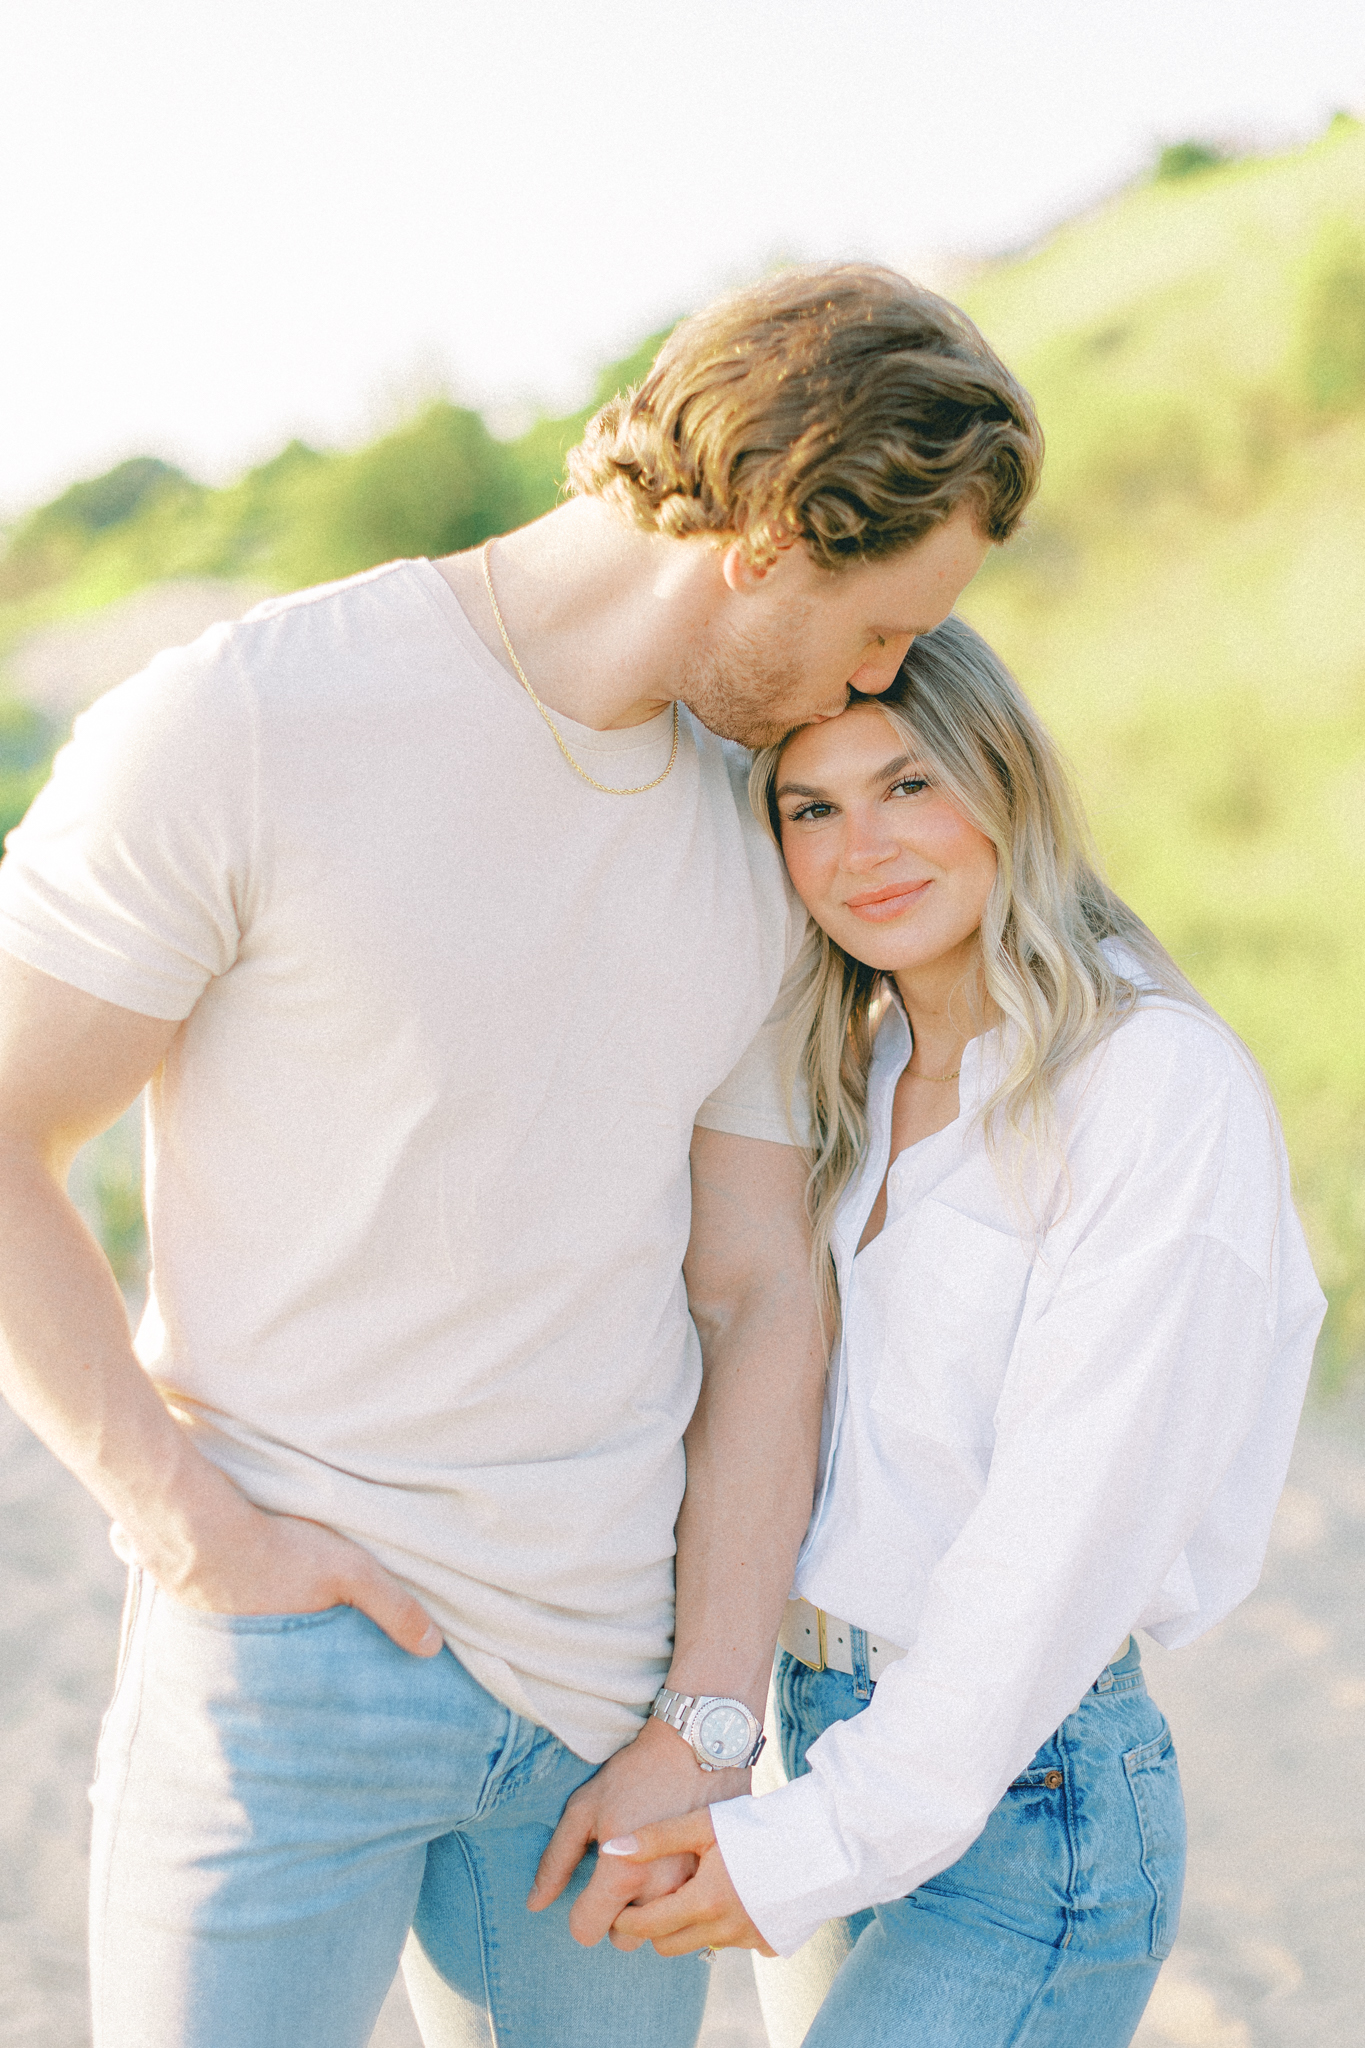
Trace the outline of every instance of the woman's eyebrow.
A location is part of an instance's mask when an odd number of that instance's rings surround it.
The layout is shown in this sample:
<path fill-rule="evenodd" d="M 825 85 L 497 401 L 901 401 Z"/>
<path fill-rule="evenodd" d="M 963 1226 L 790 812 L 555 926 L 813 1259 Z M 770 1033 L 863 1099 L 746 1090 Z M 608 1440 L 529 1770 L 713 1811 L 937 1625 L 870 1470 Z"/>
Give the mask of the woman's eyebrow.
<path fill-rule="evenodd" d="M 813 786 L 789 782 L 779 784 L 774 793 L 779 799 L 785 796 L 794 795 L 809 797 L 822 797 L 824 792 Z"/>
<path fill-rule="evenodd" d="M 905 769 L 916 765 L 912 756 L 903 753 L 884 765 L 867 778 L 867 787 L 874 787 L 885 782 Z M 778 785 L 774 793 L 777 799 L 790 795 L 795 795 L 812 798 L 824 798 L 827 792 L 817 787 L 790 782 L 785 782 Z"/>

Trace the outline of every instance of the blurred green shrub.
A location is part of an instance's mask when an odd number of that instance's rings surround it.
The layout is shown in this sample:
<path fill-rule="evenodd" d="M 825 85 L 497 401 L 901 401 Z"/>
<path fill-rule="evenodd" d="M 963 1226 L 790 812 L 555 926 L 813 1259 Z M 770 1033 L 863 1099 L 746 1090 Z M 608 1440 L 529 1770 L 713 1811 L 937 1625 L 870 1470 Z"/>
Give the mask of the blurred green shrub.
<path fill-rule="evenodd" d="M 0 697 L 0 840 L 17 824 L 47 777 L 54 735 L 46 721 L 27 705 L 11 698 Z"/>
<path fill-rule="evenodd" d="M 153 457 L 136 457 L 93 479 L 79 482 L 20 522 L 0 560 L 0 604 L 72 574 L 89 550 L 91 542 L 110 529 L 122 527 L 157 506 L 177 517 L 205 495 L 203 489 L 175 467 Z"/>
<path fill-rule="evenodd" d="M 1157 181 L 1168 182 L 1186 179 L 1218 167 L 1229 160 L 1228 154 L 1216 146 L 1197 140 L 1186 140 L 1166 147 L 1160 151 L 1154 174 Z"/>
<path fill-rule="evenodd" d="M 305 584 L 348 574 L 396 556 L 443 555 L 470 547 L 490 533 L 521 523 L 525 513 L 519 480 L 502 447 L 491 438 L 478 414 L 440 402 L 397 431 L 351 455 L 316 464 L 296 464 L 283 486 L 286 505 L 292 500 L 298 517 L 279 522 L 260 563 L 284 584 Z"/>

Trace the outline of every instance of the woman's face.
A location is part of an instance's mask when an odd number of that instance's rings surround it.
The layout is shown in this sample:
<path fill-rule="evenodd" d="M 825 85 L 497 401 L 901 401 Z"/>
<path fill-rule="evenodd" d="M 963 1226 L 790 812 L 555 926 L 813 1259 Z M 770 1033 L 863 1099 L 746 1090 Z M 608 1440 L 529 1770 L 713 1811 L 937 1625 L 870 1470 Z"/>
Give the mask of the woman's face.
<path fill-rule="evenodd" d="M 926 769 L 905 748 L 901 736 L 877 708 L 864 704 L 796 733 L 781 757 L 775 782 L 783 854 L 796 889 L 815 921 L 852 957 L 884 971 L 912 973 L 976 953 L 978 929 L 997 869 L 994 846 L 933 784 Z"/>

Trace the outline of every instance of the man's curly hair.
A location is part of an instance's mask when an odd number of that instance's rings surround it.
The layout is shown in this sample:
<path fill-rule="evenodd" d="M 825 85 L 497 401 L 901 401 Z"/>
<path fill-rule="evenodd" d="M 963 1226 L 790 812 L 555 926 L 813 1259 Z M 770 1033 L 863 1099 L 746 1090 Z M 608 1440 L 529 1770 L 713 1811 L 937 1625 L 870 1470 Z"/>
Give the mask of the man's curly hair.
<path fill-rule="evenodd" d="M 944 299 L 885 268 L 848 264 L 784 271 L 704 309 L 675 329 L 641 385 L 603 406 L 568 459 L 570 489 L 617 503 L 648 529 L 679 537 L 702 533 L 740 537 L 757 560 L 799 539 L 816 562 L 831 569 L 892 554 L 917 542 L 966 500 L 990 540 L 1008 539 L 1038 485 L 1044 440 L 1030 399 L 966 316 Z"/>

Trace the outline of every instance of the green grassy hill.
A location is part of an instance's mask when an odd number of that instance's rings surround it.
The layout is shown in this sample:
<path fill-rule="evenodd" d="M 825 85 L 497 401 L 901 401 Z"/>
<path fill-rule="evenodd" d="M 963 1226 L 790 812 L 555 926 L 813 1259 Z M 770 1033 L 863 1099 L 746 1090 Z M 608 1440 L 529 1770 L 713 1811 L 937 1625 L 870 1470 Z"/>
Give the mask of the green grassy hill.
<path fill-rule="evenodd" d="M 1265 1063 L 1284 1113 L 1305 1218 L 1334 1311 L 1319 1370 L 1330 1383 L 1365 1353 L 1365 130 L 1340 120 L 1317 145 L 1284 159 L 1230 164 L 1130 191 L 1026 258 L 988 273 L 967 296 L 968 309 L 1036 395 L 1050 442 L 1044 486 L 1027 537 L 992 560 L 962 607 L 1003 652 L 1072 754 L 1113 879 Z"/>
<path fill-rule="evenodd" d="M 969 309 L 1037 396 L 1050 443 L 1046 482 L 1027 534 L 989 563 L 962 607 L 1003 650 L 1067 747 L 1080 774 L 1112 877 L 1266 1064 L 1284 1113 L 1305 1217 L 1334 1307 L 1320 1373 L 1332 1385 L 1365 1356 L 1365 506 L 1365 130 L 1342 119 L 1313 147 L 1276 159 L 1216 164 L 1200 151 L 1168 151 L 1162 174 L 1058 232 L 1039 251 L 989 269 L 965 295 Z M 230 488 L 212 492 L 146 459 L 69 493 L 18 527 L 0 564 L 0 658 L 24 634 L 165 577 L 236 576 L 280 588 L 340 575 L 401 553 L 449 551 L 532 516 L 554 501 L 562 458 L 586 415 L 541 423 L 516 443 L 496 443 L 474 413 L 439 404 L 366 449 L 328 456 L 295 445 Z M 28 712 L 0 700 L 0 823 L 16 816 L 40 771 L 46 735 Z M 604 393 L 640 375 L 658 337 L 603 375 Z"/>

